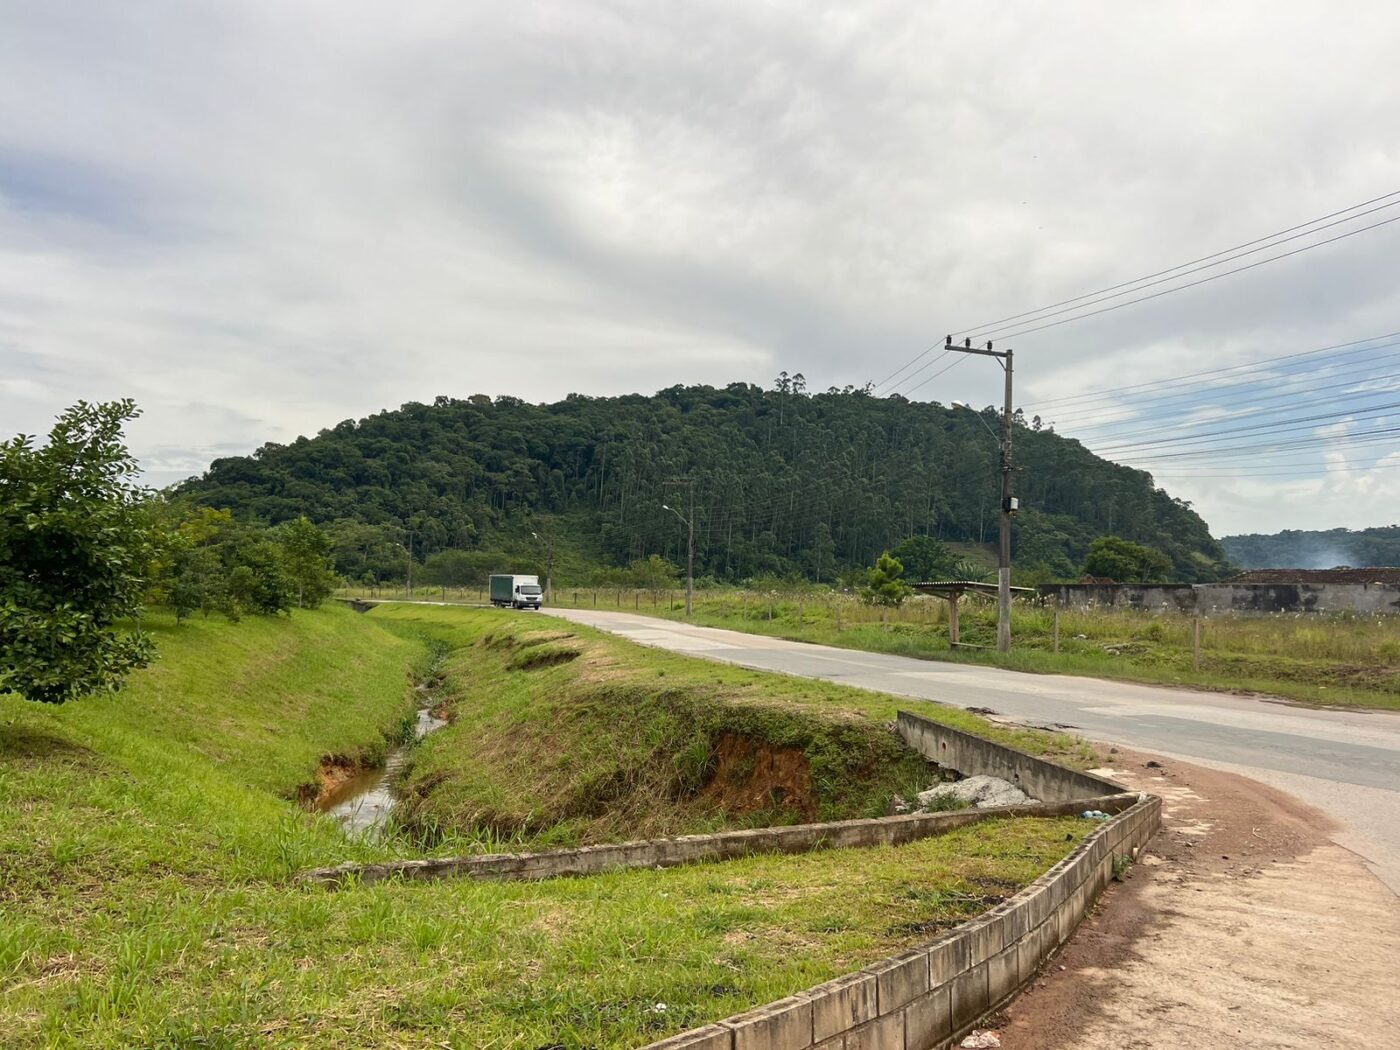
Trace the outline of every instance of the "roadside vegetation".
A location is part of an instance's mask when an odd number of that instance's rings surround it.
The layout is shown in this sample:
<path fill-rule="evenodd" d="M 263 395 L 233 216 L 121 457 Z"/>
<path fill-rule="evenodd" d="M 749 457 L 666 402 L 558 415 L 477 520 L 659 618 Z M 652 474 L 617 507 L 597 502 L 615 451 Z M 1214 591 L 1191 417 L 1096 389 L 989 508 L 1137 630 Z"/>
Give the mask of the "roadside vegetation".
<path fill-rule="evenodd" d="M 1003 667 L 1030 672 L 1071 674 L 1226 691 L 1268 693 L 1309 704 L 1400 710 L 1400 617 L 1369 617 L 1350 614 L 1203 618 L 1199 669 L 1194 668 L 1192 619 L 1186 617 L 1114 611 L 1060 612 L 1058 653 L 1054 651 L 1054 610 L 1017 601 L 1013 613 L 1013 652 L 1003 655 L 995 652 L 996 614 L 994 602 L 964 599 L 960 609 L 960 639 L 980 648 L 949 648 L 945 601 L 917 595 L 896 607 L 875 605 L 829 589 L 769 590 L 716 588 L 696 592 L 695 623 L 868 651 Z M 556 605 L 623 610 L 676 619 L 684 618 L 684 593 L 676 589 L 661 591 L 555 588 Z"/>
<path fill-rule="evenodd" d="M 578 844 L 753 826 L 886 815 L 896 794 L 908 799 L 934 779 L 927 761 L 902 745 L 891 727 L 897 705 L 894 698 L 834 685 L 769 675 L 648 649 L 597 631 L 532 614 L 387 604 L 369 615 L 398 629 L 411 628 L 451 645 L 439 708 L 453 723 L 422 743 L 408 779 L 400 819 L 414 836 L 452 852 Z M 1006 729 L 959 710 L 930 708 L 930 717 L 1083 765 L 1093 753 L 1068 736 Z"/>
<path fill-rule="evenodd" d="M 125 690 L 49 706 L 0 695 L 0 1045 L 17 1047 L 454 1046 L 631 1046 L 756 1005 L 859 967 L 995 904 L 1072 849 L 1087 831 L 1076 819 L 991 821 L 904 847 L 777 857 L 532 884 L 383 883 L 334 891 L 291 883 L 307 867 L 419 854 L 413 839 L 355 840 L 296 802 L 324 759 L 339 756 L 373 762 L 402 739 L 422 696 L 411 684 L 432 653 L 452 644 L 438 692 L 454 704 L 455 726 L 425 741 L 414 776 L 467 767 L 451 750 L 470 747 L 471 721 L 496 681 L 505 697 L 529 706 L 526 684 L 559 695 L 594 686 L 565 676 L 589 674 L 610 691 L 590 695 L 628 725 L 630 702 L 656 714 L 649 683 L 731 705 L 777 705 L 780 727 L 799 714 L 834 725 L 891 718 L 895 700 L 648 651 L 586 631 L 535 645 L 520 644 L 550 621 L 536 615 L 412 607 L 360 615 L 339 608 L 299 611 L 292 617 L 145 619 L 161 659 L 131 674 Z M 695 812 L 660 798 L 656 828 L 682 826 Z M 580 840 L 609 829 L 607 823 L 573 822 L 566 837 Z M 550 787 L 500 766 L 511 791 Z M 567 705 L 534 709 L 541 722 L 579 713 Z M 947 711 L 941 716 L 996 733 L 969 714 Z M 601 736 L 580 770 L 602 768 Z M 601 719 L 579 723 L 590 735 L 605 730 Z M 883 790 L 861 794 L 856 809 L 873 803 Z"/>

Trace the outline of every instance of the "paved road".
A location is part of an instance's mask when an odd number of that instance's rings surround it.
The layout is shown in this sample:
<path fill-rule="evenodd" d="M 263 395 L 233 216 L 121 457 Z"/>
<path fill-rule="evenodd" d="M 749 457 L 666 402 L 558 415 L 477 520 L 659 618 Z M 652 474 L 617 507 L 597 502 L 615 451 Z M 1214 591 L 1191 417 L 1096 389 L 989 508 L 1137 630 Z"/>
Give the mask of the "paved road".
<path fill-rule="evenodd" d="M 1176 757 L 1252 777 L 1302 798 L 1338 820 L 1334 841 L 1359 855 L 1400 896 L 1400 714 L 1320 711 L 1269 701 L 1184 689 L 1138 685 L 1071 676 L 1039 675 L 806 644 L 618 612 L 553 609 L 551 614 L 611 631 L 641 643 L 754 668 L 826 680 L 955 706 L 992 708 L 999 720 L 1067 728 L 1090 739 Z"/>

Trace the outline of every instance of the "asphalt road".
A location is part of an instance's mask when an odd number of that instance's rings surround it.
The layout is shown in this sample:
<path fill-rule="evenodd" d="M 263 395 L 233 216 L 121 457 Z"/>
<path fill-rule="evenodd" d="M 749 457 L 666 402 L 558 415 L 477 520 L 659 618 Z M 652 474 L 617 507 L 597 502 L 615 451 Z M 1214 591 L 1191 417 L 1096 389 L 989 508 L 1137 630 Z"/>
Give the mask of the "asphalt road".
<path fill-rule="evenodd" d="M 1269 700 L 1175 688 L 1139 685 L 1072 676 L 1039 675 L 806 644 L 618 612 L 552 609 L 550 614 L 611 631 L 636 642 L 758 669 L 815 678 L 958 707 L 991 708 L 998 720 L 1070 730 L 1088 739 L 1176 757 L 1251 777 L 1288 792 L 1321 809 L 1337 821 L 1332 840 L 1360 855 L 1393 892 L 1400 896 L 1400 712 L 1320 711 Z"/>

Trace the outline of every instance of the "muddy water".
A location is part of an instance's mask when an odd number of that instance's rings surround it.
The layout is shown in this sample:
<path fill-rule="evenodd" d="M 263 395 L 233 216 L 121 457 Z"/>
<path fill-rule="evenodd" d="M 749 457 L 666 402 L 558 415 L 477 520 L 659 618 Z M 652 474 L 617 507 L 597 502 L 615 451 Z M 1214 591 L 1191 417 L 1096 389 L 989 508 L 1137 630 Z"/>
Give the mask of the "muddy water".
<path fill-rule="evenodd" d="M 333 792 L 318 803 L 317 809 L 335 818 L 350 835 L 361 835 L 374 832 L 384 825 L 397 802 L 394 783 L 408 756 L 409 746 L 401 746 L 391 752 L 382 768 L 365 771 L 345 781 Z M 446 721 L 432 715 L 428 708 L 417 711 L 415 738 L 419 739 L 445 725 Z"/>

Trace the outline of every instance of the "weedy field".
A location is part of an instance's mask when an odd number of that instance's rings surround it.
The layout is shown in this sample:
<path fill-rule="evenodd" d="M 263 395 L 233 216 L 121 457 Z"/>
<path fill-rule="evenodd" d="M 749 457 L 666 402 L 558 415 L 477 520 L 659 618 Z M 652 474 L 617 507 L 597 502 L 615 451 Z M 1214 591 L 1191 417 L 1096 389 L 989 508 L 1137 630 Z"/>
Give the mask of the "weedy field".
<path fill-rule="evenodd" d="M 771 795 L 749 814 L 673 793 L 650 818 L 618 791 L 598 791 L 612 767 L 647 792 L 661 783 L 660 757 L 705 732 L 713 742 L 753 722 L 811 744 L 809 802 L 819 813 L 868 810 L 907 776 L 904 769 L 859 789 L 841 779 L 885 758 L 873 741 L 853 767 L 832 754 L 863 721 L 874 742 L 895 701 L 641 650 L 588 632 L 524 645 L 550 620 L 490 611 L 410 609 L 361 616 L 338 608 L 242 622 L 152 620 L 162 656 L 121 694 L 47 708 L 0 696 L 0 1045 L 109 1047 L 374 1046 L 629 1046 L 714 1019 L 848 971 L 986 908 L 1042 872 L 1085 835 L 1081 820 L 991 821 L 903 847 L 776 857 L 529 884 L 383 883 L 334 891 L 292 883 L 295 872 L 324 864 L 418 854 L 415 839 L 354 840 L 298 803 L 326 758 L 372 763 L 406 736 L 432 650 L 450 649 L 436 696 L 456 720 L 415 754 L 409 789 L 427 805 L 409 822 L 441 849 L 501 838 L 587 840 L 651 819 L 659 830 L 791 815 L 787 795 Z M 547 728 L 538 760 L 519 750 L 483 779 L 461 781 L 504 735 L 525 723 Z M 593 776 L 589 806 L 534 818 L 573 776 Z M 694 784 L 722 761 L 681 750 L 674 783 Z M 503 797 L 524 799 L 484 830 L 477 818 L 495 778 Z M 623 735 L 651 725 L 656 739 L 608 760 Z M 1019 741 L 1086 757 L 1071 741 L 1028 734 Z M 997 733 L 962 712 L 937 712 L 962 725 Z M 562 722 L 578 730 L 560 749 Z"/>
<path fill-rule="evenodd" d="M 1013 610 L 1014 651 L 1005 655 L 995 652 L 996 612 L 994 603 L 965 598 L 960 611 L 960 641 L 985 648 L 949 649 L 945 601 L 919 595 L 897 609 L 880 609 L 824 589 L 792 594 L 719 589 L 696 592 L 695 623 L 863 650 L 1004 667 L 1042 673 L 1060 673 L 1220 690 L 1268 693 L 1308 704 L 1400 709 L 1400 616 L 1371 617 L 1347 614 L 1207 617 L 1202 620 L 1200 667 L 1195 666 L 1191 618 L 1124 611 L 1061 612 L 1057 650 L 1053 610 L 1018 601 Z M 683 617 L 683 593 L 557 588 L 555 604 L 632 611 L 669 618 Z"/>

